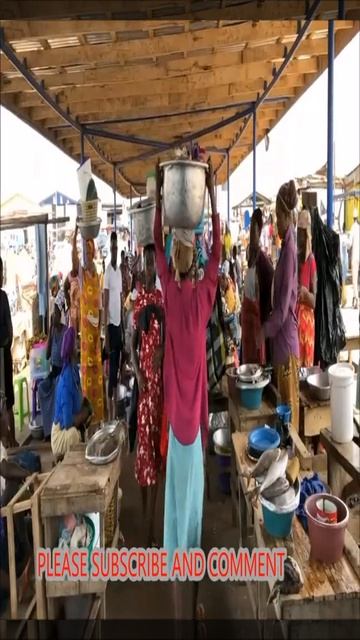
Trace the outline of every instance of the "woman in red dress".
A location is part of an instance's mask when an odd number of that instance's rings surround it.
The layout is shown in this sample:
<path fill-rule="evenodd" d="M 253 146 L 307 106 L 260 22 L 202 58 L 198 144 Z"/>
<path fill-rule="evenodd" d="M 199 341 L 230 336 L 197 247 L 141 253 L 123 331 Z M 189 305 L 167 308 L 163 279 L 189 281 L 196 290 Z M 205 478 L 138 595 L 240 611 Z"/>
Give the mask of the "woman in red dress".
<path fill-rule="evenodd" d="M 314 313 L 316 302 L 317 280 L 317 271 L 315 259 L 312 251 L 311 218 L 309 211 L 303 209 L 299 215 L 297 232 L 298 254 L 298 274 L 299 282 L 298 305 L 297 310 L 299 334 L 300 362 L 300 367 L 311 367 L 314 363 L 315 323 Z"/>
<path fill-rule="evenodd" d="M 133 319 L 132 358 L 139 391 L 139 396 L 137 416 L 137 450 L 135 468 L 136 479 L 141 488 L 143 508 L 143 514 L 148 523 L 148 535 L 147 546 L 154 545 L 153 530 L 158 481 L 162 461 L 160 447 L 160 441 L 163 411 L 162 368 L 164 337 L 164 317 L 162 293 L 156 288 L 155 253 L 155 248 L 152 244 L 144 248 L 145 285 L 139 293 L 136 300 Z M 148 504 L 150 497 L 150 509 Z"/>

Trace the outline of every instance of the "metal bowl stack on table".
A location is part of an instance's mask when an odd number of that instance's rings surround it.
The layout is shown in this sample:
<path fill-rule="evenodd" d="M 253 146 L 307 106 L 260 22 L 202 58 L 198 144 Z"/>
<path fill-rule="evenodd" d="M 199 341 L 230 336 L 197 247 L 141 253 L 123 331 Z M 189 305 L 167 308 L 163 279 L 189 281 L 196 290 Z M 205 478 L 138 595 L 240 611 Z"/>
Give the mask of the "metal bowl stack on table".
<path fill-rule="evenodd" d="M 316 400 L 325 401 L 330 400 L 330 388 L 329 377 L 328 372 L 324 372 L 311 375 L 307 378 L 307 383 L 309 386 L 311 394 Z"/>

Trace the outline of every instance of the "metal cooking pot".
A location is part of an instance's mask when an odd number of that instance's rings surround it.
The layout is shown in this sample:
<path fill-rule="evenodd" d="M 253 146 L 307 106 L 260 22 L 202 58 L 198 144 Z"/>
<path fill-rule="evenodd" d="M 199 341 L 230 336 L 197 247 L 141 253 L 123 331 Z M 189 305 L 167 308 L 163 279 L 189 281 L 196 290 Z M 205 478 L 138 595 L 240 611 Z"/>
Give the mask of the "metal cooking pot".
<path fill-rule="evenodd" d="M 319 374 L 310 375 L 307 379 L 307 382 L 309 386 L 311 393 L 315 399 L 325 401 L 330 399 L 330 388 L 329 377 L 328 372 L 323 372 Z"/>
<path fill-rule="evenodd" d="M 256 364 L 246 364 L 241 366 L 237 369 L 239 378 L 242 382 L 257 382 L 261 378 L 263 371 L 260 365 Z"/>
<path fill-rule="evenodd" d="M 134 224 L 134 231 L 138 245 L 143 247 L 154 242 L 154 227 L 156 204 L 155 202 L 149 200 L 142 203 L 144 205 L 140 207 L 134 207 L 129 210 L 129 212 L 132 217 Z"/>
<path fill-rule="evenodd" d="M 206 185 L 206 174 L 207 164 L 188 160 L 173 160 L 160 164 L 164 171 L 163 199 L 164 219 L 164 225 L 175 228 L 195 229 L 201 221 L 204 209 Z"/>

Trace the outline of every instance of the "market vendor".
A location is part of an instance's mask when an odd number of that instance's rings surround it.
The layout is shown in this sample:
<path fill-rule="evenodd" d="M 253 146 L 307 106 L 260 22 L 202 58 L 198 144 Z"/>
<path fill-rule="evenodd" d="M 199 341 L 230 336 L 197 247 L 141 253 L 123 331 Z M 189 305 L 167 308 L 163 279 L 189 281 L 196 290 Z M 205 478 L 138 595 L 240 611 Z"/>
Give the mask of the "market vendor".
<path fill-rule="evenodd" d="M 57 301 L 55 302 L 53 314 L 51 318 L 49 337 L 48 339 L 46 356 L 47 360 L 50 360 L 51 370 L 49 376 L 50 379 L 56 379 L 61 372 L 62 367 L 61 350 L 62 343 L 66 327 L 61 321 L 61 308 Z"/>
<path fill-rule="evenodd" d="M 73 446 L 82 441 L 82 434 L 92 415 L 92 409 L 90 404 L 87 400 L 83 400 L 78 366 L 76 364 L 76 338 L 74 328 L 71 327 L 66 330 L 63 341 L 61 354 L 63 362 L 63 366 L 56 389 L 54 421 L 51 434 L 51 443 L 53 454 L 56 458 L 61 458 Z"/>
<path fill-rule="evenodd" d="M 144 247 L 145 283 L 136 297 L 133 321 L 133 332 L 131 348 L 133 366 L 137 380 L 139 395 L 137 411 L 137 448 L 135 468 L 136 479 L 141 489 L 142 496 L 143 516 L 147 522 L 147 547 L 157 545 L 154 536 L 154 521 L 159 475 L 161 467 L 160 437 L 163 412 L 162 364 L 163 360 L 165 331 L 163 301 L 162 294 L 156 287 L 155 248 L 152 244 Z"/>
<path fill-rule="evenodd" d="M 277 386 L 283 402 L 289 405 L 292 411 L 292 424 L 297 431 L 299 427 L 299 348 L 298 325 L 296 311 L 298 292 L 297 261 L 297 250 L 294 237 L 293 212 L 297 203 L 297 193 L 294 181 L 293 180 L 281 186 L 276 199 L 276 211 L 278 230 L 282 243 L 281 250 L 274 275 L 272 309 L 271 317 L 262 325 L 262 329 L 259 333 L 257 344 L 259 348 L 265 338 L 270 338 L 272 361 L 275 371 Z"/>
<path fill-rule="evenodd" d="M 65 280 L 64 285 L 64 293 L 66 302 L 68 309 L 68 316 L 69 326 L 73 326 L 77 336 L 80 328 L 80 285 L 79 274 L 80 264 L 77 247 L 77 241 L 78 227 L 76 224 L 75 232 L 73 237 L 72 252 L 72 268 Z"/>
<path fill-rule="evenodd" d="M 7 294 L 3 289 L 3 262 L 0 256 L 0 368 L 0 381 L 3 385 L 4 392 L 6 397 L 6 406 L 8 414 L 10 427 L 10 438 L 11 446 L 17 446 L 18 444 L 15 438 L 15 421 L 13 409 L 15 400 L 14 396 L 13 377 L 13 366 L 11 349 L 13 340 L 13 330 L 9 302 Z M 4 373 L 4 381 L 1 380 L 1 373 L 2 369 Z"/>
<path fill-rule="evenodd" d="M 164 531 L 164 546 L 171 562 L 175 549 L 185 550 L 200 547 L 202 526 L 204 479 L 204 462 L 203 449 L 207 444 L 208 424 L 208 399 L 206 357 L 206 334 L 208 322 L 212 313 L 218 280 L 218 272 L 221 250 L 219 217 L 216 211 L 216 206 L 213 169 L 210 162 L 206 175 L 206 183 L 210 196 L 212 211 L 213 239 L 212 252 L 202 280 L 198 281 L 193 267 L 196 259 L 194 233 L 191 244 L 191 232 L 173 229 L 172 265 L 168 266 L 164 250 L 161 223 L 161 191 L 163 183 L 163 173 L 158 164 L 157 169 L 156 210 L 154 233 L 157 266 L 164 297 L 166 332 L 164 366 L 164 409 L 170 424 L 166 472 Z M 183 585 L 175 582 L 175 615 L 180 618 L 185 595 L 179 592 Z M 195 587 L 192 600 L 192 615 L 196 616 L 196 605 L 197 591 Z"/>
<path fill-rule="evenodd" d="M 257 363 L 263 365 L 270 361 L 270 354 L 266 353 L 265 340 L 258 348 L 257 343 L 257 335 L 263 323 L 268 319 L 271 309 L 271 289 L 274 271 L 271 262 L 260 246 L 260 240 L 263 223 L 263 215 L 261 209 L 257 208 L 251 217 L 250 234 L 250 243 L 247 250 L 248 267 L 244 282 L 244 291 L 241 312 L 242 344 L 242 364 L 248 364 Z"/>
<path fill-rule="evenodd" d="M 298 258 L 298 284 L 299 288 L 297 314 L 298 320 L 300 359 L 300 367 L 312 367 L 314 363 L 315 329 L 315 317 L 314 312 L 316 304 L 317 276 L 316 262 L 312 250 L 311 219 L 310 212 L 303 208 L 298 217 L 297 234 Z"/>

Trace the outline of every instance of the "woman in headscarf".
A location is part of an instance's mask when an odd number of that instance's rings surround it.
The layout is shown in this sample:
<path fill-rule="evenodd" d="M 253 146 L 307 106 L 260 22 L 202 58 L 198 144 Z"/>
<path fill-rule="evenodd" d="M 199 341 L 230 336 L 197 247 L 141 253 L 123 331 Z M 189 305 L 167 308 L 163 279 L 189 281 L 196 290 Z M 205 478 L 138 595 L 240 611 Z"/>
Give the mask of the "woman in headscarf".
<path fill-rule="evenodd" d="M 312 251 L 311 218 L 309 211 L 303 209 L 298 216 L 297 233 L 298 257 L 298 282 L 299 288 L 297 314 L 298 320 L 300 359 L 300 366 L 305 367 L 311 367 L 314 363 L 315 323 L 314 313 L 316 302 L 317 278 L 317 272 L 315 259 Z"/>
<path fill-rule="evenodd" d="M 212 211 L 213 239 L 212 251 L 202 279 L 198 281 L 194 268 L 196 258 L 194 233 L 174 230 L 173 237 L 172 265 L 168 265 L 164 252 L 161 215 L 161 191 L 163 180 L 161 169 L 157 166 L 156 210 L 154 232 L 157 268 L 161 282 L 164 299 L 166 329 L 164 367 L 164 409 L 169 422 L 169 445 L 167 457 L 164 528 L 164 546 L 167 551 L 170 567 L 174 551 L 200 547 L 201 541 L 204 484 L 203 449 L 206 445 L 208 432 L 208 398 L 206 344 L 207 326 L 213 310 L 217 286 L 221 247 L 219 217 L 216 206 L 213 169 L 210 163 L 205 179 L 210 196 Z M 180 583 L 175 582 L 175 602 L 176 618 L 182 617 L 180 609 L 184 603 L 183 596 L 179 594 Z M 192 614 L 196 615 L 196 600 L 197 594 L 196 589 L 192 594 Z"/>
<path fill-rule="evenodd" d="M 54 421 L 51 433 L 51 444 L 54 457 L 58 459 L 63 457 L 68 450 L 73 446 L 81 442 L 82 436 L 82 432 L 90 418 L 92 414 L 92 410 L 91 406 L 87 400 L 83 400 L 78 367 L 75 362 L 76 352 L 75 353 L 76 338 L 74 328 L 70 327 L 65 333 L 62 344 L 61 354 L 63 362 L 63 368 L 58 380 L 56 391 Z"/>
<path fill-rule="evenodd" d="M 265 342 L 257 346 L 257 337 L 262 325 L 269 317 L 271 310 L 271 289 L 274 271 L 271 262 L 260 247 L 260 239 L 263 223 L 262 211 L 258 207 L 252 215 L 250 229 L 250 243 L 248 247 L 248 268 L 244 283 L 244 293 L 241 311 L 242 343 L 242 364 L 256 363 L 264 365 L 270 355 L 266 353 Z"/>
<path fill-rule="evenodd" d="M 137 413 L 137 450 L 135 468 L 135 475 L 142 493 L 143 516 L 147 523 L 147 547 L 155 544 L 153 531 L 159 473 L 161 466 L 160 439 L 163 410 L 162 367 L 165 333 L 163 303 L 162 294 L 156 287 L 155 248 L 152 244 L 144 247 L 145 284 L 138 294 L 135 303 L 133 322 L 133 333 L 131 347 L 132 359 L 139 391 L 139 397 Z"/>
<path fill-rule="evenodd" d="M 282 185 L 277 195 L 276 202 L 276 211 L 278 232 L 282 242 L 281 250 L 274 275 L 272 312 L 269 319 L 263 324 L 262 330 L 258 335 L 257 345 L 259 348 L 265 338 L 269 338 L 272 356 L 272 364 L 274 365 L 277 384 L 283 402 L 288 404 L 292 411 L 292 423 L 295 429 L 299 429 L 299 380 L 298 376 L 299 358 L 299 349 L 298 326 L 296 311 L 298 290 L 297 271 L 297 251 L 294 238 L 293 213 L 297 203 L 297 193 L 294 180 Z"/>
<path fill-rule="evenodd" d="M 104 405 L 103 382 L 100 339 L 102 300 L 102 294 L 99 277 L 95 263 L 95 245 L 93 240 L 86 240 L 85 265 L 80 267 L 79 273 L 80 279 L 80 338 L 81 360 L 81 371 L 82 385 L 85 396 L 89 399 L 93 407 L 94 413 L 93 417 L 94 423 L 100 423 L 104 418 Z"/>

